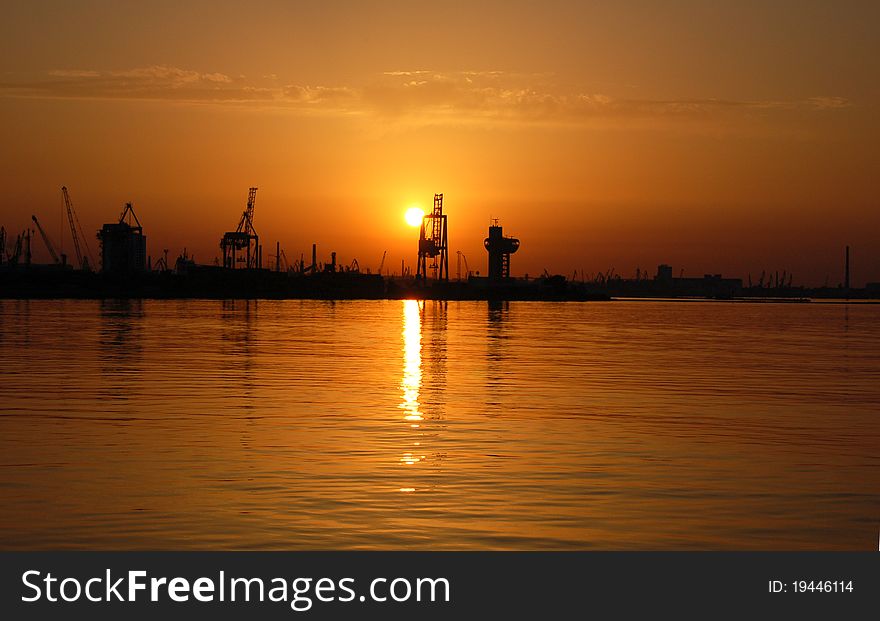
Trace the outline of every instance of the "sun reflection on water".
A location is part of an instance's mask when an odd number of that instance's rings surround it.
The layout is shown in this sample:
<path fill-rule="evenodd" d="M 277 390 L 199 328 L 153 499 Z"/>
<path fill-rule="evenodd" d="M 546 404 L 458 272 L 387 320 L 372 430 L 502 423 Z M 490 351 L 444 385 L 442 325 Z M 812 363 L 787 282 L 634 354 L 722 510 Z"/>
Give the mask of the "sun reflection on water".
<path fill-rule="evenodd" d="M 400 406 L 405 412 L 404 418 L 409 421 L 421 421 L 423 417 L 419 410 L 420 404 L 418 400 L 422 377 L 421 364 L 421 321 L 419 304 L 418 300 L 404 300 L 403 336 L 404 340 L 404 367 L 401 385 L 403 400 Z"/>
<path fill-rule="evenodd" d="M 404 300 L 403 305 L 403 353 L 404 361 L 403 374 L 401 382 L 402 400 L 399 407 L 404 410 L 404 420 L 409 422 L 411 428 L 418 428 L 423 416 L 420 410 L 419 393 L 422 379 L 421 358 L 421 310 L 418 300 Z M 412 451 L 405 451 L 399 461 L 402 465 L 411 466 L 421 461 L 425 457 Z M 399 492 L 411 493 L 417 490 L 413 487 L 400 487 Z M 418 447 L 421 442 L 415 441 L 412 447 Z"/>

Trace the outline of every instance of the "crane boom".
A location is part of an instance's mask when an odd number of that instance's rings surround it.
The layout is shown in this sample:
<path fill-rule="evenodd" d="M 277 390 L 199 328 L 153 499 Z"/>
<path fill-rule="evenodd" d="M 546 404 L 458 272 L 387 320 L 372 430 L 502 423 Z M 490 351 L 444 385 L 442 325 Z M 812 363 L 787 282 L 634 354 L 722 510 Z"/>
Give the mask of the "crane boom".
<path fill-rule="evenodd" d="M 255 198 L 258 187 L 251 187 L 249 190 L 248 200 L 246 209 L 243 213 L 236 232 L 241 232 L 256 235 L 253 224 L 255 208 Z"/>
<path fill-rule="evenodd" d="M 73 214 L 73 209 L 66 186 L 62 186 L 62 191 L 70 228 L 78 265 L 82 267 L 83 259 Z"/>
<path fill-rule="evenodd" d="M 385 259 L 387 254 L 387 250 L 383 251 L 383 255 L 378 268 L 377 272 L 380 276 L 382 274 L 382 270 L 384 266 Z"/>
<path fill-rule="evenodd" d="M 247 205 L 247 218 L 253 228 L 255 200 L 256 193 L 258 188 L 256 187 L 250 187 L 249 190 L 249 195 Z"/>
<path fill-rule="evenodd" d="M 70 199 L 66 186 L 62 186 L 62 191 L 75 251 L 77 256 L 77 264 L 84 270 L 89 270 L 91 265 L 95 264 L 87 239 L 79 222 L 78 217 Z M 83 255 L 80 244 L 80 238 L 81 236 L 86 249 L 86 256 Z"/>
<path fill-rule="evenodd" d="M 82 251 L 79 246 L 79 235 L 76 234 L 76 225 L 73 218 L 73 205 L 70 201 L 70 196 L 67 192 L 67 186 L 61 186 L 61 193 L 64 197 L 64 205 L 67 209 L 67 220 L 70 225 L 70 235 L 73 239 L 73 248 L 76 253 L 76 264 L 82 268 L 83 265 Z"/>
<path fill-rule="evenodd" d="M 36 226 L 53 260 L 56 264 L 60 263 L 58 256 L 55 250 L 54 246 L 35 215 L 32 215 L 32 219 Z"/>

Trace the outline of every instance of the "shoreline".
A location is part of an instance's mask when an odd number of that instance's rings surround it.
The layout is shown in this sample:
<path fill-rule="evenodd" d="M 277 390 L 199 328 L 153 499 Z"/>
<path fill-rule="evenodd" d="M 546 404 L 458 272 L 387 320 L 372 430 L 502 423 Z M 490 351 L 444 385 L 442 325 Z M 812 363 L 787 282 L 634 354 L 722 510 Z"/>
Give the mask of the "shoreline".
<path fill-rule="evenodd" d="M 327 300 L 383 299 L 394 300 L 409 299 L 455 301 L 675 301 L 679 302 L 720 301 L 743 303 L 880 303 L 880 292 L 872 289 L 808 288 L 766 289 L 719 287 L 716 281 L 709 280 L 702 286 L 675 287 L 663 282 L 644 281 L 636 288 L 632 282 L 604 283 L 573 281 L 557 275 L 529 279 L 519 278 L 492 279 L 472 277 L 467 280 L 429 281 L 350 271 L 328 271 L 308 273 L 197 267 L 185 272 L 146 272 L 117 275 L 71 270 L 47 269 L 44 265 L 25 268 L 0 270 L 0 299 L 304 299 Z"/>

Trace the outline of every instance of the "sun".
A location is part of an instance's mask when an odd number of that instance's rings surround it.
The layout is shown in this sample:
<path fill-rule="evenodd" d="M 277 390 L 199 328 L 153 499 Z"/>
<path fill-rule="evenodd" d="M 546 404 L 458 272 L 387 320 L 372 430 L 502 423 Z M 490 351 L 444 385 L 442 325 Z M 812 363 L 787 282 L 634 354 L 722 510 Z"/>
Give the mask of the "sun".
<path fill-rule="evenodd" d="M 424 211 L 417 207 L 411 207 L 405 211 L 405 219 L 408 225 L 413 227 L 417 227 L 421 225 L 424 215 Z"/>

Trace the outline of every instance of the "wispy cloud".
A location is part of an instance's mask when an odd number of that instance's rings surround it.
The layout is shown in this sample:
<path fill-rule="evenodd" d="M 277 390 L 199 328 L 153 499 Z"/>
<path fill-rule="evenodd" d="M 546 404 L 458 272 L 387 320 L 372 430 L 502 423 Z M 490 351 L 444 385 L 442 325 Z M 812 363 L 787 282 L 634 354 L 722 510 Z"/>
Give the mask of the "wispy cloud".
<path fill-rule="evenodd" d="M 354 89 L 347 87 L 341 87 L 288 85 L 282 88 L 280 100 L 292 105 L 319 106 L 323 105 L 343 109 L 350 106 L 357 106 L 359 95 Z"/>
<path fill-rule="evenodd" d="M 827 110 L 845 108 L 850 106 L 851 104 L 847 99 L 840 97 L 814 97 L 807 100 L 808 103 L 817 109 L 822 110 Z"/>
<path fill-rule="evenodd" d="M 68 78 L 72 79 L 81 78 L 97 78 L 101 76 L 100 72 L 92 70 L 75 70 L 53 70 L 48 73 L 48 75 L 56 78 Z"/>
<path fill-rule="evenodd" d="M 652 99 L 617 98 L 601 92 L 582 92 L 557 86 L 550 74 L 521 74 L 498 71 L 438 72 L 424 69 L 387 71 L 359 85 L 284 84 L 274 73 L 257 79 L 158 65 L 124 70 L 58 69 L 36 79 L 0 82 L 0 96 L 50 99 L 83 98 L 110 100 L 146 100 L 221 105 L 278 107 L 301 113 L 348 114 L 369 114 L 381 119 L 436 123 L 450 122 L 543 123 L 584 123 L 599 119 L 704 119 L 708 117 L 793 111 L 823 113 L 848 107 L 851 103 L 842 97 L 818 96 L 802 100 Z"/>
<path fill-rule="evenodd" d="M 256 101 L 271 98 L 272 93 L 250 82 L 243 77 L 235 78 L 219 72 L 203 72 L 160 65 L 122 70 L 103 71 L 82 69 L 63 69 L 49 71 L 45 77 L 29 80 L 0 82 L 0 93 L 10 96 L 45 98 L 137 99 L 201 102 Z"/>

